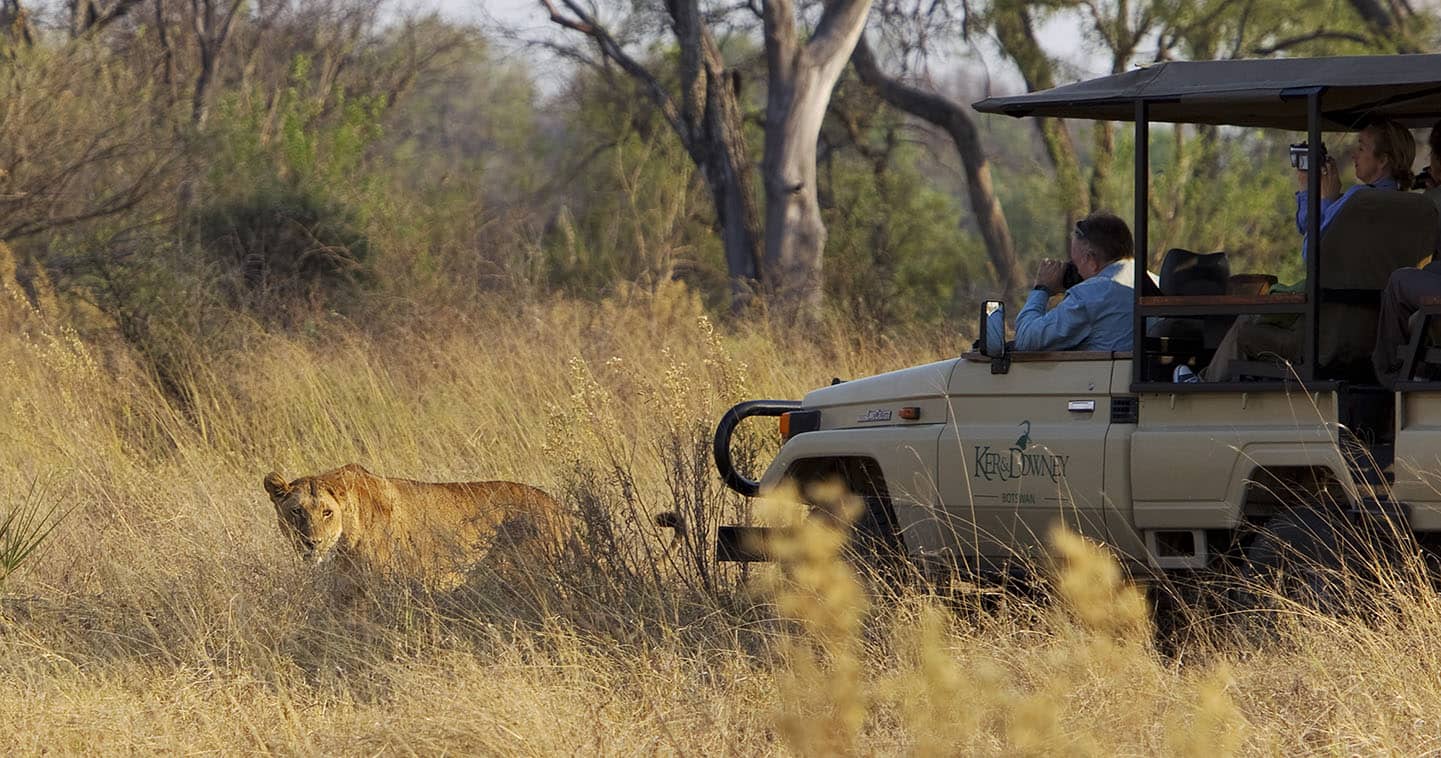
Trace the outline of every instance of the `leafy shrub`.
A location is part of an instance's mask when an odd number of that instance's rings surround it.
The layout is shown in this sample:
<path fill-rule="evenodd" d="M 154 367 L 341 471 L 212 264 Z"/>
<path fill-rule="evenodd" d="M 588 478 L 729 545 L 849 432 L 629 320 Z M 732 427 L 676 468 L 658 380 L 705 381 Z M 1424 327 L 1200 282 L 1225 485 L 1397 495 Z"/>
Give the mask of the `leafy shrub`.
<path fill-rule="evenodd" d="M 367 205 L 378 193 L 375 174 L 366 171 L 367 150 L 381 137 L 379 120 L 385 106 L 381 97 L 348 98 L 336 86 L 323 87 L 313 84 L 309 59 L 299 55 L 292 64 L 290 86 L 274 93 L 237 91 L 223 101 L 201 143 L 209 148 L 207 179 L 202 186 L 202 202 L 190 212 L 197 240 L 208 261 L 218 267 L 236 303 L 270 318 L 304 305 L 313 310 L 339 307 L 373 278 L 366 274 L 376 248 L 367 232 Z"/>
<path fill-rule="evenodd" d="M 885 172 L 850 154 L 834 158 L 824 177 L 834 204 L 823 211 L 829 228 L 824 271 L 828 297 L 841 313 L 856 322 L 890 329 L 904 323 L 938 323 L 959 313 L 968 313 L 975 301 L 995 291 L 980 239 L 957 223 L 967 215 L 959 199 L 928 186 L 917 165 L 923 156 L 903 146 L 890 158 Z"/>
<path fill-rule="evenodd" d="M 203 208 L 196 217 L 200 243 L 211 259 L 232 274 L 232 289 L 239 302 L 257 310 L 283 303 L 305 303 L 315 308 L 330 306 L 368 281 L 365 267 L 371 256 L 371 246 L 356 211 L 314 192 L 298 187 L 284 187 Z"/>

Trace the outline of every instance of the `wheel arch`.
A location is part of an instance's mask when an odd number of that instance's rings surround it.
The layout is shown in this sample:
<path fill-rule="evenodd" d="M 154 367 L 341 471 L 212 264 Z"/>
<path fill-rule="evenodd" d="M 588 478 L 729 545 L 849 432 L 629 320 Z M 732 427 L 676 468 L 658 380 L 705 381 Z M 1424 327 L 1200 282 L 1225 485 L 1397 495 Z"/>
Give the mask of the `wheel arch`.
<path fill-rule="evenodd" d="M 794 459 L 787 464 L 783 478 L 796 483 L 803 499 L 808 485 L 834 481 L 840 482 L 864 501 L 866 512 L 862 514 L 861 520 L 870 519 L 869 527 L 879 531 L 877 535 L 896 548 L 903 548 L 899 525 L 883 469 L 875 458 L 867 455 L 823 455 Z"/>
<path fill-rule="evenodd" d="M 1349 470 L 1338 460 L 1305 463 L 1286 459 L 1273 462 L 1255 461 L 1251 466 L 1240 466 L 1234 487 L 1238 523 L 1269 517 L 1282 507 L 1295 507 L 1302 504 L 1322 504 L 1349 505 L 1353 498 Z"/>

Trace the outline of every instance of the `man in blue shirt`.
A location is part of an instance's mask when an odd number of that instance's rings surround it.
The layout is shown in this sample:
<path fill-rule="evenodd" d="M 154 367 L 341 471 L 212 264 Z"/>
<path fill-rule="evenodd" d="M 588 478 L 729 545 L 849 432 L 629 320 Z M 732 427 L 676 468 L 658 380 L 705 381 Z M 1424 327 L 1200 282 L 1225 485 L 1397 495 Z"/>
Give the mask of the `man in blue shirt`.
<path fill-rule="evenodd" d="M 1088 351 L 1128 351 L 1133 348 L 1134 278 L 1133 237 L 1126 223 L 1112 214 L 1096 212 L 1077 222 L 1073 231 L 1069 256 L 1083 280 L 1070 288 L 1057 306 L 1047 311 L 1046 306 L 1050 297 L 1063 289 L 1065 262 L 1045 259 L 1038 267 L 1035 286 L 1016 318 L 1015 351 L 1083 350 Z"/>

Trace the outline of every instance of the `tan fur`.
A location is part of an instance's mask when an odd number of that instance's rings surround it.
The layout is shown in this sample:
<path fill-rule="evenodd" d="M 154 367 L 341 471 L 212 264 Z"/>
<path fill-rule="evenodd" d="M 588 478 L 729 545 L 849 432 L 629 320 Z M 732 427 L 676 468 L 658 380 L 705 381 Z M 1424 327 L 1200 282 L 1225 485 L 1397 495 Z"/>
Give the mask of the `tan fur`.
<path fill-rule="evenodd" d="M 352 465 L 287 482 L 277 473 L 268 474 L 264 482 L 283 530 L 308 562 L 329 564 L 349 584 L 359 584 L 372 576 L 383 575 L 420 580 L 434 588 L 450 588 L 463 581 L 466 570 L 480 562 L 495 560 L 519 566 L 558 557 L 571 536 L 571 525 L 561 505 L 545 492 L 528 485 L 505 481 L 434 483 L 376 476 L 359 465 Z"/>

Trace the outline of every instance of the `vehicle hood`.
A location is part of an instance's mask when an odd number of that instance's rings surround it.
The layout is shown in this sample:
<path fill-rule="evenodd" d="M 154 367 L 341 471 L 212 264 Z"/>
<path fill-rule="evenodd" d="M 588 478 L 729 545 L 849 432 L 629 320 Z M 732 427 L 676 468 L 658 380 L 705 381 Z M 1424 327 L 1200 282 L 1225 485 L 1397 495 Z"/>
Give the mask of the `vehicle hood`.
<path fill-rule="evenodd" d="M 940 398 L 945 395 L 950 377 L 959 359 L 950 359 L 933 363 L 849 381 L 814 390 L 804 396 L 803 405 L 807 408 L 821 408 L 886 402 L 891 403 L 913 399 Z"/>

